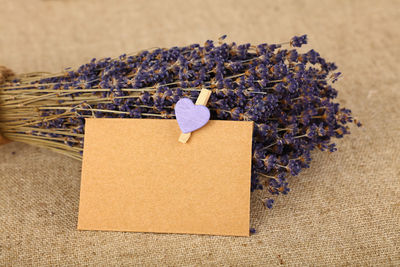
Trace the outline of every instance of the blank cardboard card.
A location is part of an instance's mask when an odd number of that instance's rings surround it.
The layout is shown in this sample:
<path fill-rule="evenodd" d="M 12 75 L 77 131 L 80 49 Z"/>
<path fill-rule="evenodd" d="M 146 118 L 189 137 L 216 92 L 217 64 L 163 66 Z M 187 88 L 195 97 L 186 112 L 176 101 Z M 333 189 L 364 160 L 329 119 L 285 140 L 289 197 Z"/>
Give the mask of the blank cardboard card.
<path fill-rule="evenodd" d="M 202 128 L 194 132 L 186 145 L 178 142 L 180 131 L 176 120 L 144 119 L 86 119 L 78 225 L 79 230 L 99 230 L 174 233 L 249 236 L 252 131 L 253 127 L 252 122 L 236 121 L 210 121 Z"/>

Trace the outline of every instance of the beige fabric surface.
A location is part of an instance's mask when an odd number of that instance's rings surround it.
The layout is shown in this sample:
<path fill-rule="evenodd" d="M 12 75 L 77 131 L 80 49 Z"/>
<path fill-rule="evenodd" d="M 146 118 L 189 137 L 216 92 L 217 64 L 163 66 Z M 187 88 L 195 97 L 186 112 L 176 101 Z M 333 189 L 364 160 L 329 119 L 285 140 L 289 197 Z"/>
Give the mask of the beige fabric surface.
<path fill-rule="evenodd" d="M 221 34 L 228 34 L 228 41 L 260 43 L 286 41 L 295 34 L 308 33 L 310 45 L 328 59 L 336 62 L 344 75 L 336 85 L 339 90 L 339 101 L 353 112 L 365 125 L 361 128 L 353 128 L 351 135 L 338 142 L 338 151 L 331 154 L 316 151 L 310 168 L 291 180 L 291 192 L 286 196 L 278 197 L 274 209 L 266 211 L 253 194 L 251 210 L 251 224 L 258 232 L 250 238 L 191 235 L 76 231 L 80 178 L 80 162 L 65 157 L 43 149 L 15 142 L 0 146 L 0 266 L 61 266 L 82 265 L 97 266 L 158 265 L 185 266 L 214 265 L 248 266 L 267 265 L 400 265 L 400 87 L 400 39 L 398 27 L 400 23 L 400 1 L 184 1 L 76 1 L 72 0 L 24 1 L 0 0 L 0 65 L 5 65 L 17 73 L 39 71 L 57 72 L 68 66 L 78 66 L 94 57 L 117 56 L 123 53 L 157 46 L 166 47 L 204 41 L 209 38 L 216 40 Z"/>

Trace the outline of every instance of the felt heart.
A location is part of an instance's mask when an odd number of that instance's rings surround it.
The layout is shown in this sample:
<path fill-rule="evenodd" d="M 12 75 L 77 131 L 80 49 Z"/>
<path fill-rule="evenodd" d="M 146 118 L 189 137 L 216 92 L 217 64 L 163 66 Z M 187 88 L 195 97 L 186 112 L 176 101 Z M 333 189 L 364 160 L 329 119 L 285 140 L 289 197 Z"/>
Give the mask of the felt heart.
<path fill-rule="evenodd" d="M 204 126 L 208 121 L 210 117 L 210 112 L 206 106 L 200 105 L 195 105 L 190 99 L 186 98 L 182 98 L 176 103 L 175 108 L 175 113 L 178 124 L 180 128 L 183 133 L 187 133 L 192 132 Z"/>

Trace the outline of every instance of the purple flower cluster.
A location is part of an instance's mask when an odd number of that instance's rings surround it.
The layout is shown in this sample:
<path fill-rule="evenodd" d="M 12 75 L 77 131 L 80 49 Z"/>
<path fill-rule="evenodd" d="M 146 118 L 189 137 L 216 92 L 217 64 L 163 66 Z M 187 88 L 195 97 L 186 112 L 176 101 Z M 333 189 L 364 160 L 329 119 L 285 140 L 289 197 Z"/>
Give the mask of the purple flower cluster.
<path fill-rule="evenodd" d="M 123 55 L 115 59 L 107 58 L 99 60 L 95 59 L 74 71 L 69 71 L 64 75 L 41 79 L 32 86 L 24 89 L 37 88 L 43 90 L 42 95 L 57 92 L 53 107 L 45 106 L 40 109 L 40 116 L 47 119 L 32 126 L 38 129 L 28 134 L 53 138 L 54 142 L 62 143 L 81 152 L 83 145 L 84 117 L 109 118 L 174 118 L 174 105 L 180 98 L 185 97 L 195 100 L 203 87 L 213 91 L 208 103 L 212 119 L 229 120 L 254 120 L 253 153 L 253 163 L 251 183 L 251 190 L 264 189 L 274 195 L 289 193 L 287 177 L 298 175 L 303 168 L 308 168 L 311 161 L 311 151 L 315 149 L 332 152 L 336 149 L 331 137 L 340 138 L 349 133 L 348 122 L 353 122 L 351 111 L 341 107 L 332 100 L 338 95 L 332 85 L 340 75 L 335 64 L 327 61 L 314 50 L 302 53 L 295 49 L 307 43 L 307 35 L 292 38 L 286 44 L 261 44 L 257 45 L 229 43 L 223 43 L 224 35 L 216 45 L 213 41 L 206 41 L 204 45 L 195 44 L 183 47 L 175 47 L 141 52 L 135 55 Z M 269 197 L 262 201 L 267 208 L 271 208 L 274 200 Z"/>

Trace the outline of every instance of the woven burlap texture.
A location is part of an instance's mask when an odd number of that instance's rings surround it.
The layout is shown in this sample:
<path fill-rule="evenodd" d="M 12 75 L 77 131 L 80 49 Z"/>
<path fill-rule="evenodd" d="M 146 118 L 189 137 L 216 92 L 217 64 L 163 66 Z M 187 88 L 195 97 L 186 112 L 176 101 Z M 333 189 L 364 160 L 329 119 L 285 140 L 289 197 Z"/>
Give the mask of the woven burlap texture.
<path fill-rule="evenodd" d="M 76 231 L 80 185 L 80 162 L 65 157 L 43 149 L 15 142 L 0 146 L 0 265 L 28 266 L 87 265 L 93 266 L 154 265 L 244 265 L 400 265 L 400 114 L 399 49 L 400 1 L 394 1 L 199 1 L 77 1 L 73 0 L 43 1 L 12 1 L 0 0 L 0 65 L 4 65 L 18 73 L 40 71 L 58 72 L 67 66 L 75 67 L 95 57 L 115 56 L 157 46 L 164 47 L 200 42 L 227 34 L 229 41 L 258 43 L 287 41 L 292 35 L 308 33 L 310 41 L 308 47 L 316 50 L 329 60 L 336 61 L 344 77 L 335 85 L 340 92 L 338 100 L 355 113 L 365 126 L 361 128 L 353 127 L 351 136 L 337 142 L 339 150 L 333 154 L 314 152 L 311 167 L 290 180 L 291 191 L 287 196 L 277 197 L 275 208 L 266 211 L 257 200 L 257 194 L 252 195 L 251 212 L 251 224 L 258 232 L 250 238 L 190 235 L 83 231 Z"/>

